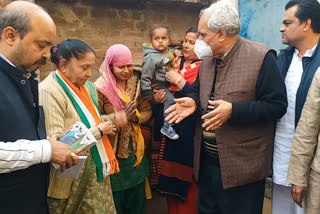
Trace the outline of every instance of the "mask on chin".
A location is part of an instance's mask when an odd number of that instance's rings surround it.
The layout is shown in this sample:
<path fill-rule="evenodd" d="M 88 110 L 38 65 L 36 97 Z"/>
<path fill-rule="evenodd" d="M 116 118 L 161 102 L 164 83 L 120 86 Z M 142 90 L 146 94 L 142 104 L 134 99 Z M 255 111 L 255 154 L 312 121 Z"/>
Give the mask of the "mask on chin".
<path fill-rule="evenodd" d="M 204 57 L 209 57 L 213 55 L 211 47 L 205 42 L 202 40 L 197 39 L 195 43 L 194 51 L 198 58 L 201 59 L 206 58 Z"/>

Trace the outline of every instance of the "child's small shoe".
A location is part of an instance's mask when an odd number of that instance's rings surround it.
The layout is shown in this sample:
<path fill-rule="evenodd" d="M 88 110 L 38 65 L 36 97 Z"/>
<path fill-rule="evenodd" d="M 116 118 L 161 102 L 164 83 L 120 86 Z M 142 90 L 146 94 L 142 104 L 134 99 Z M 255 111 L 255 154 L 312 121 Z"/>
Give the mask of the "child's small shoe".
<path fill-rule="evenodd" d="M 165 122 L 163 126 L 160 131 L 160 132 L 167 137 L 173 140 L 178 140 L 179 138 L 179 136 L 175 131 L 172 126 L 173 125 L 170 125 L 166 123 Z"/>

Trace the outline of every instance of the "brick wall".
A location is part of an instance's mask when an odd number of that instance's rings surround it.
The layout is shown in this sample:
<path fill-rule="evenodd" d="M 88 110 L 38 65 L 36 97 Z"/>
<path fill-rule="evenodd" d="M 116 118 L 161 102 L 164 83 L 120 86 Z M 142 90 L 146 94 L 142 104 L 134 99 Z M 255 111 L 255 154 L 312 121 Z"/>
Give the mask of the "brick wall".
<path fill-rule="evenodd" d="M 57 26 L 57 43 L 69 38 L 74 38 L 81 39 L 94 48 L 97 54 L 97 59 L 95 69 L 97 71 L 107 48 L 113 44 L 122 43 L 129 47 L 133 54 L 135 64 L 141 64 L 142 60 L 142 42 L 149 42 L 149 38 L 148 34 L 150 26 L 155 23 L 160 24 L 164 24 L 170 27 L 172 33 L 171 38 L 175 40 L 182 40 L 188 28 L 197 24 L 199 12 L 203 6 L 199 4 L 154 3 L 147 2 L 139 0 L 116 0 L 118 1 L 107 0 L 35 0 L 36 3 L 46 8 L 55 21 Z M 55 68 L 50 62 L 47 65 L 41 68 L 41 79 L 46 78 L 44 77 Z M 94 72 L 93 80 L 97 77 L 98 72 Z"/>

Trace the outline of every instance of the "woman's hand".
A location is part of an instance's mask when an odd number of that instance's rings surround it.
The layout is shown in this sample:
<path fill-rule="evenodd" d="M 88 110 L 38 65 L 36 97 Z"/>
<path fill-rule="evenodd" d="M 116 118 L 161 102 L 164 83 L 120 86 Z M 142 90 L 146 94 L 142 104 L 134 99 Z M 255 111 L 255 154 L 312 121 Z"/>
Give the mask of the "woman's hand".
<path fill-rule="evenodd" d="M 109 135 L 114 136 L 116 131 L 117 131 L 116 125 L 111 122 L 113 121 L 105 121 L 107 122 L 102 122 L 98 125 L 97 125 L 100 130 L 102 131 L 103 135 Z"/>
<path fill-rule="evenodd" d="M 136 103 L 135 101 L 132 101 L 128 102 L 125 106 L 125 110 L 128 120 L 132 122 L 137 122 L 138 120 L 137 116 L 136 115 Z"/>
<path fill-rule="evenodd" d="M 176 81 L 180 78 L 183 78 L 182 75 L 181 75 L 177 72 L 174 70 L 172 69 L 167 72 L 166 73 L 166 80 L 170 83 L 175 85 Z"/>
<path fill-rule="evenodd" d="M 125 128 L 128 124 L 128 119 L 125 111 L 124 110 L 118 111 L 115 110 L 114 122 L 116 126 L 118 129 L 121 128 Z"/>
<path fill-rule="evenodd" d="M 168 82 L 177 86 L 180 91 L 184 86 L 186 82 L 186 79 L 185 81 L 184 77 L 174 70 L 169 70 L 166 74 L 166 79 Z"/>
<path fill-rule="evenodd" d="M 166 93 L 164 89 L 154 89 L 153 92 L 153 96 L 152 98 L 155 103 L 159 104 L 164 102 L 165 101 L 165 97 Z"/>

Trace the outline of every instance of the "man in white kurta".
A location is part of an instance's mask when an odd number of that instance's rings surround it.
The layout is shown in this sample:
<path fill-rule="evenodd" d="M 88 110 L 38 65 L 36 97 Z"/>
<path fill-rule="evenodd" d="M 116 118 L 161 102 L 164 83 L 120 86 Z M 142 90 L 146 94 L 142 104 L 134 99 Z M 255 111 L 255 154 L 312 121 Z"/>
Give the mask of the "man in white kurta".
<path fill-rule="evenodd" d="M 304 206 L 301 207 L 294 202 L 291 196 L 291 185 L 287 180 L 287 175 L 290 157 L 292 142 L 296 126 L 300 116 L 300 109 L 298 113 L 297 106 L 303 105 L 306 94 L 310 86 L 311 80 L 318 66 L 314 63 L 320 60 L 318 56 L 318 49 L 319 35 L 312 24 L 313 19 L 312 15 L 305 21 L 301 20 L 300 13 L 305 14 L 311 14 L 309 6 L 315 4 L 319 7 L 317 0 L 312 1 L 302 1 L 297 3 L 292 1 L 288 2 L 283 22 L 283 26 L 279 29 L 282 34 L 282 42 L 290 46 L 279 54 L 279 62 L 280 70 L 284 76 L 287 89 L 288 107 L 286 113 L 277 124 L 274 145 L 273 176 L 272 211 L 273 214 L 304 214 Z"/>

